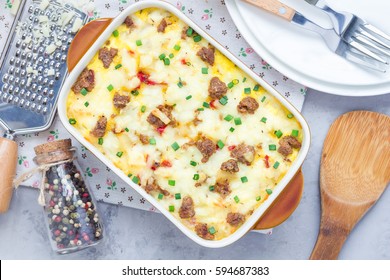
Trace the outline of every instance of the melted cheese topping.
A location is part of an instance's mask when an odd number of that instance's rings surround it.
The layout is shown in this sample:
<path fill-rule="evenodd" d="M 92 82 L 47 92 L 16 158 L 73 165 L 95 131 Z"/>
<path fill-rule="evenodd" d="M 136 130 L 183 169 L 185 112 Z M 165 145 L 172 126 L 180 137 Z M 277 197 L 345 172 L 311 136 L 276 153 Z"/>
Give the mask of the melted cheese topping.
<path fill-rule="evenodd" d="M 275 150 L 270 150 L 269 145 L 279 146 L 279 139 L 275 131 L 283 132 L 283 136 L 298 133 L 297 139 L 301 141 L 303 135 L 299 122 L 273 97 L 217 50 L 215 52 L 215 62 L 213 67 L 197 56 L 198 50 L 209 45 L 205 39 L 195 43 L 194 35 L 181 39 L 181 33 L 186 24 L 168 12 L 160 9 L 145 9 L 131 16 L 135 26 L 129 29 L 123 23 L 105 44 L 109 48 L 117 48 L 118 52 L 109 68 L 105 69 L 97 53 L 86 68 L 94 70 L 96 84 L 93 90 L 84 95 L 70 91 L 67 102 L 67 113 L 69 118 L 78 121 L 74 125 L 83 136 L 135 182 L 144 188 L 151 177 L 164 190 L 171 194 L 163 197 L 160 190 L 150 192 L 151 196 L 189 228 L 193 230 L 198 223 L 205 223 L 216 241 L 233 234 L 239 226 L 232 226 L 226 221 L 228 213 L 241 213 L 247 218 L 272 194 L 272 190 L 286 173 L 298 154 L 297 148 L 286 158 Z M 230 150 L 241 143 L 255 147 L 255 158 L 250 167 L 239 162 L 239 172 L 230 174 L 220 169 L 222 163 L 231 159 Z M 175 106 L 172 113 L 176 126 L 168 125 L 161 134 L 146 119 L 157 106 L 164 104 Z M 223 105 L 217 100 L 212 103 L 208 93 L 210 78 L 217 76 L 229 86 L 227 104 Z M 195 145 L 191 145 L 202 134 L 217 144 L 219 140 L 224 146 L 216 151 L 205 164 L 201 162 L 202 155 Z M 254 114 L 242 114 L 237 111 L 237 105 L 246 95 L 255 98 L 260 105 Z M 183 219 L 178 215 L 184 196 L 190 196 L 194 202 L 195 217 Z M 100 116 L 105 116 L 108 120 L 105 135 L 99 139 L 90 134 Z M 227 178 L 232 192 L 224 198 L 211 187 L 221 178 Z M 116 92 L 132 97 L 124 109 L 114 108 L 113 97 Z M 157 26 L 164 17 L 168 24 L 164 32 L 157 32 Z M 136 75 L 141 72 L 148 74 L 150 83 L 142 82 Z M 139 138 L 141 134 L 148 137 L 151 144 L 142 144 Z M 235 123 L 235 119 L 228 121 L 223 119 L 228 115 L 241 119 L 241 124 Z M 159 58 L 162 53 L 170 60 L 168 66 Z M 171 148 L 174 143 L 178 143 L 179 149 Z M 159 167 L 155 169 L 155 163 L 160 163 Z"/>

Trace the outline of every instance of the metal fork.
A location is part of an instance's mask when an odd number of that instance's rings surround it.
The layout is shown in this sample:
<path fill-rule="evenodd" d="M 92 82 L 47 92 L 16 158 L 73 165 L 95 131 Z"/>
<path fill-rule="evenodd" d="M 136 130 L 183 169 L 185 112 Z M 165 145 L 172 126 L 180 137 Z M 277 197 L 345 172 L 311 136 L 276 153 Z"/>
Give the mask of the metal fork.
<path fill-rule="evenodd" d="M 354 39 L 357 35 L 355 29 L 349 29 L 349 26 L 352 26 L 351 22 L 357 22 L 357 17 L 351 20 L 351 16 L 344 16 L 344 21 L 350 24 L 346 26 L 338 26 L 338 28 L 334 28 L 326 29 L 312 21 L 290 7 L 276 0 L 243 0 L 281 17 L 304 28 L 320 34 L 331 51 L 348 60 L 378 71 L 386 72 L 389 66 L 390 55 L 387 55 L 385 48 L 386 44 L 380 47 L 378 43 L 369 44 L 360 39 L 360 40 Z M 304 0 L 310 4 L 317 5 L 320 9 L 322 4 L 326 4 L 321 0 Z M 322 12 L 329 14 L 330 13 L 324 10 Z"/>
<path fill-rule="evenodd" d="M 366 66 L 370 68 L 384 72 L 388 70 L 390 58 L 390 36 L 376 27 L 368 23 L 361 18 L 351 13 L 345 12 L 338 12 L 333 9 L 323 0 L 305 0 L 310 4 L 320 9 L 326 13 L 332 22 L 336 34 L 351 47 L 348 59 Z"/>

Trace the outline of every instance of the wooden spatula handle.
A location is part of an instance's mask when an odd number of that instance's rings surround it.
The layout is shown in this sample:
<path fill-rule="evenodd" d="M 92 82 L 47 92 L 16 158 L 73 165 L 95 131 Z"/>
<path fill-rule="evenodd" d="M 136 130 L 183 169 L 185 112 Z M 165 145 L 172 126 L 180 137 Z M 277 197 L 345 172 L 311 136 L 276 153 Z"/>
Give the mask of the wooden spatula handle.
<path fill-rule="evenodd" d="M 245 1 L 263 9 L 281 17 L 289 21 L 291 21 L 295 13 L 295 10 L 281 3 L 277 0 L 245 0 Z"/>
<path fill-rule="evenodd" d="M 310 257 L 311 260 L 336 260 L 349 233 L 349 231 L 342 229 L 337 226 L 333 225 L 331 221 L 322 221 L 320 230 L 315 247 L 314 248 Z"/>
<path fill-rule="evenodd" d="M 14 141 L 4 138 L 0 138 L 0 160 L 1 164 L 0 171 L 0 214 L 7 212 L 9 207 L 13 192 L 13 180 L 16 172 L 17 156 L 17 145 Z"/>

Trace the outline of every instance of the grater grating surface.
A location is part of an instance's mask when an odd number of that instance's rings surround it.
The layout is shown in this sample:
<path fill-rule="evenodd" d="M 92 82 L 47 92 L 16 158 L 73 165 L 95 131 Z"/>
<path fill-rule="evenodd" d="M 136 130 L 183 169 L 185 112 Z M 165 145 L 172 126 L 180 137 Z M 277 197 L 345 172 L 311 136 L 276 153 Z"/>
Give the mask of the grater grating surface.
<path fill-rule="evenodd" d="M 87 18 L 86 14 L 66 4 L 61 4 L 55 1 L 42 0 L 37 1 L 22 1 L 17 14 L 0 61 L 0 125 L 6 129 L 8 135 L 26 133 L 43 130 L 49 127 L 54 117 L 56 109 L 57 96 L 67 75 L 66 61 L 68 48 L 78 30 L 78 26 L 85 23 Z"/>

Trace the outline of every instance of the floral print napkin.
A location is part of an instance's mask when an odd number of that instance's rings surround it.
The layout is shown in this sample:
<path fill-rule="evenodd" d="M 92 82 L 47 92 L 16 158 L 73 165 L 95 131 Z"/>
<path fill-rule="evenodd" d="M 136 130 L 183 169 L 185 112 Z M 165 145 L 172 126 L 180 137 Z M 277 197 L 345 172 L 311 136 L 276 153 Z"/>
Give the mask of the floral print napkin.
<path fill-rule="evenodd" d="M 270 84 L 290 101 L 296 108 L 301 109 L 303 104 L 306 88 L 276 71 L 265 61 L 260 58 L 246 42 L 234 24 L 225 6 L 224 0 L 200 0 L 196 1 L 184 0 L 179 1 L 173 0 L 167 0 L 201 27 L 241 60 L 252 70 Z M 17 173 L 22 174 L 34 166 L 33 160 L 34 154 L 33 147 L 42 143 L 65 138 L 72 138 L 74 146 L 78 147 L 78 161 L 97 200 L 103 202 L 152 211 L 157 210 L 135 191 L 125 183 L 83 146 L 78 143 L 65 129 L 57 117 L 48 131 L 33 134 L 19 135 L 16 140 L 19 146 L 19 153 L 17 167 Z M 140 0 L 118 0 L 114 1 L 104 0 L 65 0 L 87 13 L 91 20 L 101 17 L 114 17 L 128 6 Z M 14 18 L 10 12 L 16 0 L 0 0 L 0 54 L 4 49 L 4 45 Z M 26 186 L 38 187 L 40 179 L 38 175 L 25 182 Z M 264 231 L 265 234 L 272 231 Z"/>

